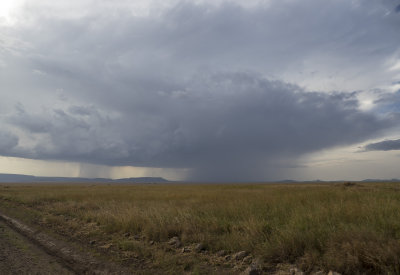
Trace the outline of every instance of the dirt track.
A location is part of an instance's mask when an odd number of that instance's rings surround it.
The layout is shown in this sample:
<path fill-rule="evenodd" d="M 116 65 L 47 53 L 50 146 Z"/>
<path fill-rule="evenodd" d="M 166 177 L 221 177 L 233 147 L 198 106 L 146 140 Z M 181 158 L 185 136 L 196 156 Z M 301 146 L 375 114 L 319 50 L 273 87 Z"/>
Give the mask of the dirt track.
<path fill-rule="evenodd" d="M 33 244 L 23 236 L 13 230 L 1 220 L 0 223 L 0 274 L 75 274 L 70 271 L 57 262 L 57 259 L 49 255 L 40 248 Z"/>

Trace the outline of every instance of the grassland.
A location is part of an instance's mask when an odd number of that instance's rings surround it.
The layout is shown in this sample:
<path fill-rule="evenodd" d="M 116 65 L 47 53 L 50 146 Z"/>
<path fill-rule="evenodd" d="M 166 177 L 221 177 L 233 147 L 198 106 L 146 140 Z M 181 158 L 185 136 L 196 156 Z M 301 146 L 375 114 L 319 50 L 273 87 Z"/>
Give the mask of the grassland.
<path fill-rule="evenodd" d="M 101 248 L 116 248 L 110 253 L 116 260 L 137 259 L 134 264 L 144 269 L 148 266 L 167 272 L 196 271 L 201 262 L 224 266 L 222 262 L 210 260 L 213 254 L 221 250 L 231 253 L 244 250 L 263 260 L 265 269 L 272 268 L 280 263 L 293 263 L 308 273 L 314 270 L 333 270 L 345 274 L 400 274 L 400 183 L 364 183 L 360 184 L 273 184 L 179 185 L 5 185 L 0 186 L 0 209 L 20 218 L 67 237 L 72 241 L 84 244 L 96 242 Z M 175 251 L 167 248 L 166 242 L 173 236 L 178 236 L 185 247 L 198 242 L 204 244 L 208 254 L 184 259 Z"/>

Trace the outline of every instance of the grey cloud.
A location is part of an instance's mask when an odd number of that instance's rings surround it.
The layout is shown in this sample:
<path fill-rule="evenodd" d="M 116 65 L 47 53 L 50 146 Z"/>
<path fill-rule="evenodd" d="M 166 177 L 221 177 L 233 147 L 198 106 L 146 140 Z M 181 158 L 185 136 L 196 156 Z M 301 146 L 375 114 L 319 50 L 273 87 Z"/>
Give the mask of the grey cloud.
<path fill-rule="evenodd" d="M 380 142 L 368 144 L 365 148 L 366 151 L 385 151 L 396 150 L 400 150 L 400 139 L 396 140 L 387 140 Z"/>
<path fill-rule="evenodd" d="M 398 14 L 400 11 L 400 5 L 398 5 L 395 10 Z"/>
<path fill-rule="evenodd" d="M 97 111 L 94 107 L 80 106 L 75 106 L 77 105 L 69 107 L 68 111 L 73 114 L 75 114 L 83 116 L 90 116 L 92 114 L 97 112 Z"/>
<path fill-rule="evenodd" d="M 80 161 L 96 163 L 112 162 L 115 155 L 120 153 L 116 145 L 118 142 L 118 135 L 114 134 L 112 125 L 108 116 L 100 114 L 96 109 L 91 106 L 87 107 L 83 106 L 71 106 L 68 110 L 56 109 L 50 109 L 40 113 L 32 113 L 22 112 L 20 106 L 17 112 L 8 118 L 8 123 L 19 128 L 29 134 L 41 134 L 35 137 L 36 142 L 34 146 L 25 146 L 23 143 L 19 148 L 15 148 L 12 154 L 19 157 L 27 157 L 37 159 L 50 159 Z M 44 125 L 46 127 L 38 127 Z M 122 156 L 118 155 L 119 159 Z"/>
<path fill-rule="evenodd" d="M 400 115 L 400 91 L 398 91 L 394 93 L 390 93 L 384 92 L 382 91 L 378 98 L 374 102 L 375 105 L 374 110 L 377 113 L 381 113 L 385 114 L 390 113 L 393 115 Z"/>
<path fill-rule="evenodd" d="M 0 68 L 2 124 L 17 128 L 30 138 L 30 143 L 13 146 L 5 155 L 42 159 L 67 160 L 99 164 L 156 167 L 193 168 L 192 178 L 221 179 L 268 179 L 276 177 L 289 178 L 284 168 L 298 165 L 297 158 L 308 153 L 336 146 L 352 144 L 373 138 L 396 124 L 396 119 L 386 114 L 395 112 L 382 101 L 377 103 L 381 109 L 370 113 L 359 110 L 354 94 L 313 92 L 292 83 L 291 75 L 309 69 L 344 79 L 343 84 L 358 79 L 363 83 L 393 82 L 392 75 L 387 73 L 387 61 L 399 50 L 400 38 L 398 34 L 400 18 L 384 11 L 394 9 L 393 1 L 304 0 L 300 2 L 292 1 L 271 1 L 269 6 L 260 4 L 247 8 L 227 2 L 217 5 L 180 2 L 171 8 L 143 17 L 135 17 L 122 7 L 110 10 L 94 7 L 87 15 L 67 18 L 55 12 L 48 12 L 39 4 L 32 5 L 21 16 L 28 19 L 13 27 L 0 27 L 9 42 L 0 53 L 0 58 L 6 65 L 5 69 Z M 62 101 L 58 100 L 57 90 L 62 90 Z M 19 107 L 11 109 L 15 102 L 22 102 Z"/>
<path fill-rule="evenodd" d="M 36 120 L 41 120 L 50 125 L 47 136 L 33 148 L 25 152 L 17 151 L 20 156 L 29 156 L 33 158 L 71 160 L 110 165 L 129 165 L 155 167 L 192 168 L 195 179 L 262 179 L 275 176 L 282 172 L 281 162 L 293 167 L 297 156 L 334 146 L 351 144 L 365 140 L 394 125 L 390 119 L 380 119 L 372 114 L 359 111 L 356 100 L 351 94 L 337 93 L 331 95 L 314 92 L 307 92 L 297 86 L 278 81 L 270 81 L 257 75 L 248 73 L 221 73 L 199 77 L 181 85 L 180 91 L 168 90 L 143 97 L 138 97 L 136 104 L 143 107 L 124 111 L 117 116 L 109 117 L 102 115 L 105 111 L 93 111 L 93 107 L 72 107 L 67 110 L 53 110 L 47 120 L 29 115 Z M 28 131 L 34 131 L 29 127 L 23 127 Z"/>
<path fill-rule="evenodd" d="M 18 145 L 18 142 L 19 140 L 17 136 L 7 131 L 0 131 L 0 154 L 7 155 L 11 153 L 14 148 Z"/>
<path fill-rule="evenodd" d="M 267 6 L 259 5 L 252 8 L 246 8 L 227 2 L 218 6 L 193 4 L 186 2 L 180 3 L 156 16 L 135 18 L 127 10 L 119 9 L 112 13 L 106 12 L 80 18 L 73 21 L 47 15 L 37 18 L 33 27 L 21 28 L 14 34 L 19 39 L 28 40 L 32 46 L 31 51 L 23 53 L 32 66 L 56 78 L 51 80 L 70 88 L 71 92 L 89 94 L 87 98 L 94 99 L 91 95 L 95 89 L 98 99 L 108 100 L 110 89 L 119 94 L 134 90 L 150 90 L 159 89 L 174 79 L 179 82 L 185 78 L 190 78 L 200 70 L 206 69 L 218 71 L 228 68 L 232 71 L 250 70 L 273 76 L 280 76 L 288 71 L 295 73 L 309 69 L 305 64 L 309 63 L 313 71 L 318 70 L 337 77 L 352 79 L 361 77 L 366 82 L 381 76 L 385 62 L 399 47 L 400 39 L 397 34 L 400 23 L 398 16 L 389 15 L 385 17 L 380 12 L 386 4 L 362 1 L 358 7 L 350 1 L 324 1 L 306 0 L 289 4 L 284 1 L 276 1 Z M 360 74 L 360 68 L 372 68 L 367 73 L 364 69 Z M 328 62 L 331 68 L 323 67 Z M 319 12 L 310 14 L 313 9 Z"/>
<path fill-rule="evenodd" d="M 24 107 L 21 103 L 19 103 L 15 106 L 16 112 L 16 113 L 7 117 L 6 121 L 11 124 L 19 127 L 28 131 L 32 133 L 44 133 L 48 131 L 50 127 L 50 125 L 48 121 L 47 122 L 45 117 L 42 117 L 32 116 L 32 114 L 27 114 Z"/>

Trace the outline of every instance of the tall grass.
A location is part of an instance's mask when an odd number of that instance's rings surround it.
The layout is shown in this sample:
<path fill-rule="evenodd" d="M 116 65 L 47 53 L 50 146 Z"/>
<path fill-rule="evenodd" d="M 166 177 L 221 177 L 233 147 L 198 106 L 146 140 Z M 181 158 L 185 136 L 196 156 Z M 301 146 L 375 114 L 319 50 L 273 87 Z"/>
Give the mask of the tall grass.
<path fill-rule="evenodd" d="M 348 274 L 358 272 L 375 274 L 380 273 L 400 274 L 400 185 L 393 183 L 382 183 L 351 186 L 329 184 L 289 185 L 150 185 L 109 186 L 105 185 L 37 186 L 12 186 L 8 188 L 0 188 L 0 197 L 39 210 L 43 214 L 66 217 L 83 222 L 95 222 L 101 231 L 109 234 L 118 233 L 140 234 L 150 240 L 164 241 L 173 236 L 179 236 L 185 244 L 200 242 L 204 243 L 209 251 L 215 252 L 222 249 L 232 252 L 246 250 L 270 263 L 293 262 L 308 272 L 317 267 L 327 270 L 331 269 Z"/>

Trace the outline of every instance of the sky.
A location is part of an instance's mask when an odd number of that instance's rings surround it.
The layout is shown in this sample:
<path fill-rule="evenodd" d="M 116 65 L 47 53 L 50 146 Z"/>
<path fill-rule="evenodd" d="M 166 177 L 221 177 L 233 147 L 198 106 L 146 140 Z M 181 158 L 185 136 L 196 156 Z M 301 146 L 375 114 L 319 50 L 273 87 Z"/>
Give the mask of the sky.
<path fill-rule="evenodd" d="M 2 0 L 0 6 L 0 173 L 15 173 L 45 176 L 123 177 L 160 176 L 172 180 L 209 181 L 269 181 L 290 179 L 299 180 L 360 180 L 368 178 L 400 178 L 400 0 L 394 0 L 195 0 L 191 1 L 169 0 L 120 0 L 58 0 Z"/>

